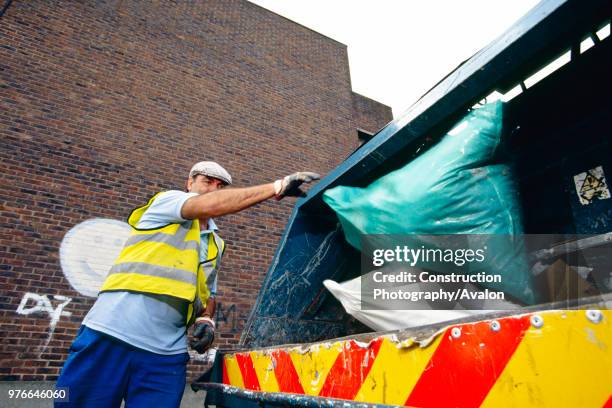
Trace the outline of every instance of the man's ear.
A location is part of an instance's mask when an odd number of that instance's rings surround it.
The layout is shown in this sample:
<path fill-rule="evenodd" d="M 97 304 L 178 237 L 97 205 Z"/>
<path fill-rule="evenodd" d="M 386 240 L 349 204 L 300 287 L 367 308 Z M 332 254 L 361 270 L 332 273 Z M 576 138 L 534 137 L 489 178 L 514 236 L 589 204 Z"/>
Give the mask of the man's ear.
<path fill-rule="evenodd" d="M 186 180 L 185 184 L 185 188 L 186 192 L 190 192 L 193 183 L 193 179 L 194 178 L 190 177 Z"/>

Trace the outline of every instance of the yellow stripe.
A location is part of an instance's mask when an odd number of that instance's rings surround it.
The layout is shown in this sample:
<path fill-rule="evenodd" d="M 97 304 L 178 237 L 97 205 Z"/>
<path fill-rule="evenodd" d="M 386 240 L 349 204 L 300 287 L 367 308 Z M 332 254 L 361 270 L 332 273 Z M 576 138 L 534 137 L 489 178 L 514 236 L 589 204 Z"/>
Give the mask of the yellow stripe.
<path fill-rule="evenodd" d="M 482 405 L 482 407 L 524 407 L 528 406 L 549 407 L 601 407 L 612 393 L 612 311 L 603 311 L 604 319 L 596 324 L 588 320 L 584 310 L 576 311 L 556 311 L 538 313 L 543 317 L 544 325 L 540 330 L 531 327 Z"/>
<path fill-rule="evenodd" d="M 100 290 L 102 291 L 119 289 L 124 290 L 148 293 L 169 295 L 181 298 L 189 301 L 193 301 L 195 294 L 195 286 L 190 284 L 165 278 L 153 276 L 149 276 L 130 273 L 118 273 L 109 275 Z M 134 275 L 138 275 L 139 279 L 134 279 Z"/>
<path fill-rule="evenodd" d="M 357 401 L 379 403 L 395 405 L 403 405 L 411 392 L 441 340 L 442 336 L 438 336 L 433 342 L 426 347 L 422 348 L 415 344 L 408 347 L 398 348 L 396 344 L 385 338 L 382 343 L 380 349 L 371 369 L 364 381 L 354 400 Z"/>
<path fill-rule="evenodd" d="M 123 249 L 115 263 L 141 262 L 145 259 L 147 263 L 175 269 L 179 269 L 196 273 L 194 265 L 198 264 L 199 256 L 198 251 L 194 249 L 188 250 L 179 250 L 167 244 L 155 242 L 142 242 L 137 245 L 130 246 Z"/>
<path fill-rule="evenodd" d="M 298 349 L 292 349 L 288 351 L 295 368 L 301 384 L 306 395 L 318 395 L 325 382 L 327 376 L 337 357 L 342 350 L 342 342 L 336 342 L 334 343 L 323 343 L 310 346 L 307 352 L 303 353 Z"/>
<path fill-rule="evenodd" d="M 227 374 L 230 384 L 231 385 L 236 387 L 245 388 L 240 369 L 237 362 L 235 355 L 225 355 L 224 358 L 226 369 Z"/>
<path fill-rule="evenodd" d="M 254 368 L 262 391 L 267 392 L 279 392 L 279 386 L 276 378 L 272 361 L 269 355 L 262 352 L 255 351 L 250 353 Z"/>

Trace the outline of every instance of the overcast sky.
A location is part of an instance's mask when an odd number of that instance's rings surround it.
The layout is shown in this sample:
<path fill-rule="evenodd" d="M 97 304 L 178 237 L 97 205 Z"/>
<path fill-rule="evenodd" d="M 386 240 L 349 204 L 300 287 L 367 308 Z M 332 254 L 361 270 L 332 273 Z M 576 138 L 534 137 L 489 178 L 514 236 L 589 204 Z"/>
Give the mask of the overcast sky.
<path fill-rule="evenodd" d="M 537 4 L 537 0 L 361 0 L 249 0 L 257 4 L 347 45 L 353 91 L 391 106 L 396 118 L 423 94 L 459 64 L 496 38 Z"/>

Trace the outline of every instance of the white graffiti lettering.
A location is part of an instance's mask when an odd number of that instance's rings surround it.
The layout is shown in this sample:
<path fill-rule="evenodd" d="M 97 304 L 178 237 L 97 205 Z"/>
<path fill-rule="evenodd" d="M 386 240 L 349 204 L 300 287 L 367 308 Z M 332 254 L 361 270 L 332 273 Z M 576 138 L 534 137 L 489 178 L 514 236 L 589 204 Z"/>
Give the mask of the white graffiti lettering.
<path fill-rule="evenodd" d="M 63 310 L 71 302 L 72 298 L 60 295 L 54 295 L 53 299 L 60 302 L 55 308 L 53 306 L 47 295 L 40 295 L 27 292 L 23 297 L 16 311 L 17 314 L 24 315 L 30 315 L 36 313 L 47 313 L 50 319 L 48 336 L 44 344 L 45 348 L 49 343 L 55 330 L 56 326 L 59 321 L 61 316 L 71 316 L 71 312 Z M 30 301 L 34 301 L 34 305 L 29 305 Z"/>

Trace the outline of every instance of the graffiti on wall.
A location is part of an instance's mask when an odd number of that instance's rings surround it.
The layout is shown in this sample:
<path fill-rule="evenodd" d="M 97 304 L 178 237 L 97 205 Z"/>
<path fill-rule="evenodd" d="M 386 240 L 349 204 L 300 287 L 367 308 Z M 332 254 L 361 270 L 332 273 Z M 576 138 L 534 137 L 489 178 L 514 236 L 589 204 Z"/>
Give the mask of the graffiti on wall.
<path fill-rule="evenodd" d="M 78 224 L 68 231 L 61 242 L 59 251 L 61 268 L 70 285 L 83 296 L 96 297 L 112 265 L 119 254 L 130 233 L 131 228 L 127 223 L 111 219 L 94 218 Z"/>
<path fill-rule="evenodd" d="M 114 261 L 121 250 L 130 233 L 130 228 L 127 223 L 111 219 L 94 218 L 76 225 L 66 233 L 60 245 L 60 264 L 64 275 L 72 287 L 83 296 L 96 297 L 103 282 Z M 42 347 L 43 351 L 47 347 L 55 331 L 56 326 L 62 316 L 71 317 L 71 312 L 63 310 L 73 299 L 64 295 L 38 294 L 29 292 L 25 294 L 16 310 L 17 314 L 25 316 L 33 315 L 38 316 L 48 315 L 49 321 L 48 335 Z"/>
<path fill-rule="evenodd" d="M 61 268 L 64 275 L 70 284 L 79 294 L 89 297 L 96 297 L 111 267 L 129 236 L 131 229 L 127 223 L 111 219 L 94 218 L 83 222 L 76 225 L 68 231 L 61 242 L 59 251 Z M 16 311 L 20 315 L 47 315 L 49 319 L 49 331 L 43 347 L 48 345 L 53 335 L 57 324 L 62 316 L 68 317 L 72 314 L 64 309 L 73 299 L 64 295 L 37 294 L 27 292 L 23 297 Z M 238 311 L 236 304 L 225 304 L 217 301 L 216 318 L 217 327 L 225 332 L 236 333 L 240 331 L 247 319 L 246 314 Z M 204 361 L 211 361 L 214 357 L 214 349 L 207 353 L 200 355 L 190 353 L 195 360 Z"/>
<path fill-rule="evenodd" d="M 240 331 L 244 325 L 247 319 L 246 314 L 238 311 L 236 303 L 227 305 L 222 302 L 218 301 L 216 302 L 215 321 L 217 329 L 217 332 L 223 331 L 225 332 L 236 333 Z M 202 354 L 198 354 L 195 350 L 189 349 L 188 352 L 192 360 L 213 364 L 218 348 L 215 347 Z"/>
<path fill-rule="evenodd" d="M 218 328 L 223 327 L 226 332 L 236 333 L 242 330 L 242 328 L 246 322 L 247 318 L 246 314 L 238 311 L 237 309 L 237 305 L 235 304 L 226 305 L 218 301 L 216 305 L 216 316 L 215 320 Z"/>
<path fill-rule="evenodd" d="M 71 302 L 72 298 L 60 295 L 53 295 L 53 300 L 59 302 L 55 307 L 47 295 L 40 295 L 28 292 L 23 297 L 16 311 L 18 314 L 27 316 L 33 314 L 47 314 L 50 321 L 48 331 L 48 335 L 43 346 L 43 348 L 48 345 L 52 337 L 58 322 L 61 316 L 71 316 L 71 312 L 63 310 Z"/>

